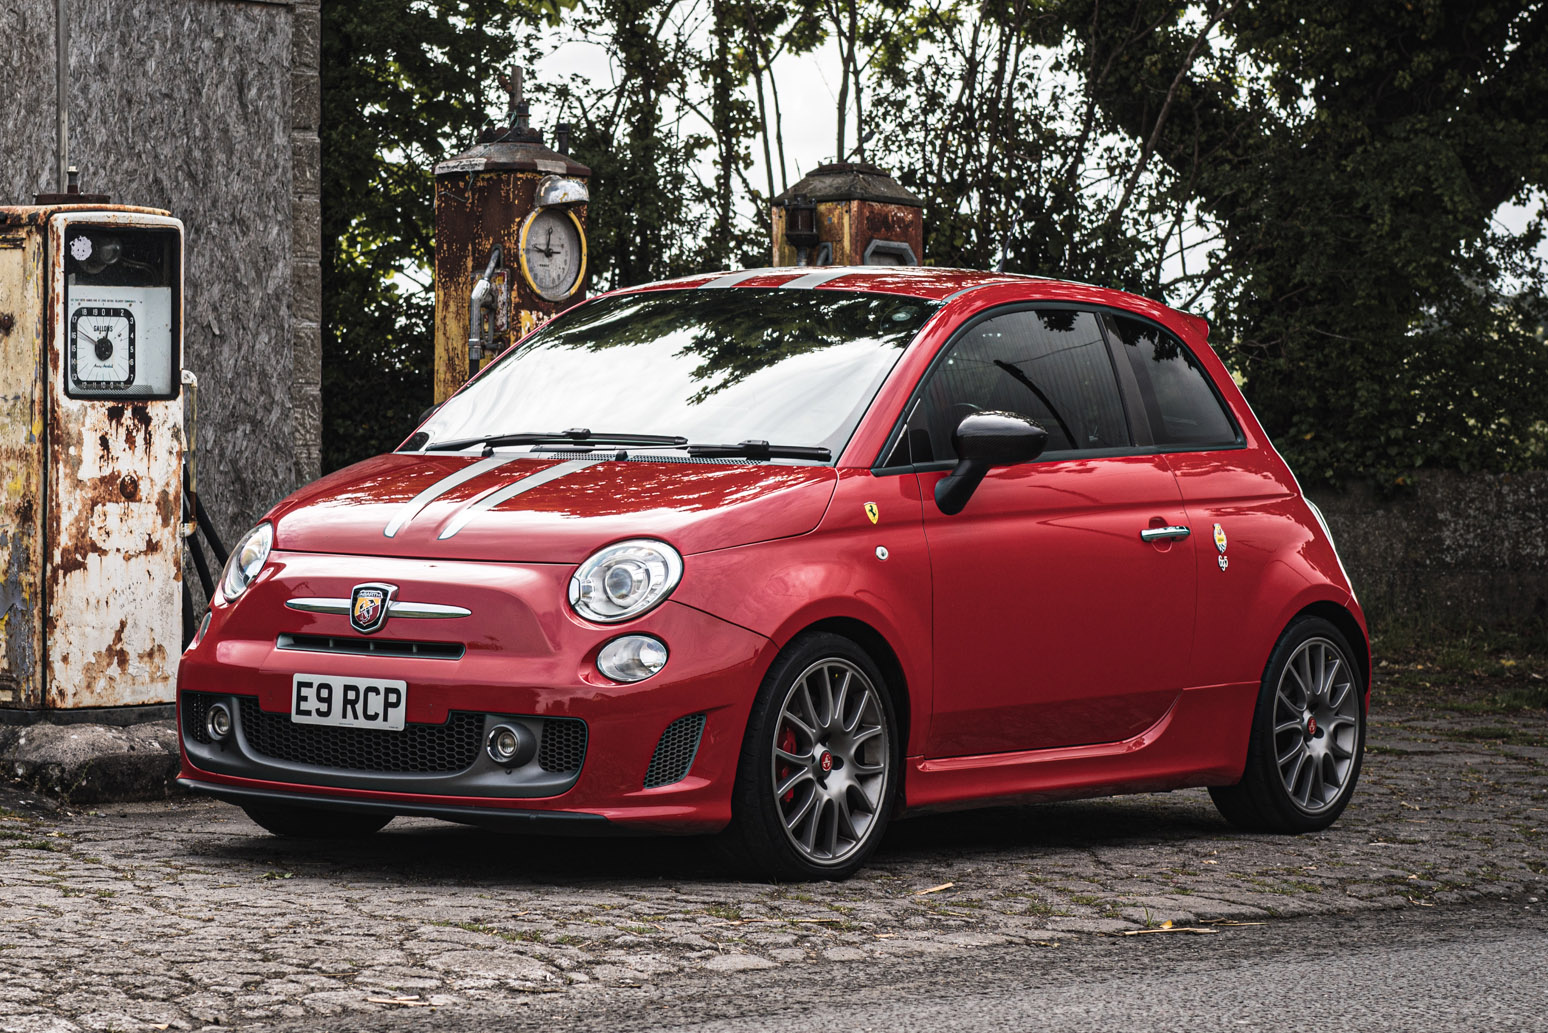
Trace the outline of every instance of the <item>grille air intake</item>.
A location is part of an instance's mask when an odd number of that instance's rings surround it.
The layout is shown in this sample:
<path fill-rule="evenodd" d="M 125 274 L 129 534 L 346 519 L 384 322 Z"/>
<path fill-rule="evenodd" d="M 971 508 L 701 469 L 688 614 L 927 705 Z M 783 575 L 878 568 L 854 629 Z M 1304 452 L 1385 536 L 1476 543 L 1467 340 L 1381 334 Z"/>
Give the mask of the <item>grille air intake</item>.
<path fill-rule="evenodd" d="M 706 722 L 706 716 L 701 713 L 681 717 L 669 725 L 662 735 L 644 778 L 644 788 L 653 788 L 673 784 L 686 778 L 696 754 Z"/>
<path fill-rule="evenodd" d="M 201 744 L 208 745 L 211 741 L 206 726 L 206 720 L 212 697 L 204 693 L 186 692 L 179 695 L 179 705 L 183 734 L 187 737 Z"/>
<path fill-rule="evenodd" d="M 546 772 L 559 773 L 576 771 L 580 769 L 585 755 L 587 742 L 587 729 L 585 723 L 579 719 L 557 718 L 544 719 L 542 735 L 538 755 L 539 766 Z"/>
<path fill-rule="evenodd" d="M 452 712 L 444 725 L 409 724 L 401 731 L 328 727 L 292 723 L 288 714 L 262 712 L 255 697 L 243 697 L 239 700 L 243 735 L 254 752 L 282 761 L 343 770 L 385 772 L 456 773 L 473 765 L 482 744 L 483 714 Z"/>
<path fill-rule="evenodd" d="M 285 650 L 442 659 L 456 660 L 463 656 L 465 648 L 461 642 L 427 642 L 400 640 L 327 636 L 299 634 L 279 634 L 276 640 L 276 648 Z"/>

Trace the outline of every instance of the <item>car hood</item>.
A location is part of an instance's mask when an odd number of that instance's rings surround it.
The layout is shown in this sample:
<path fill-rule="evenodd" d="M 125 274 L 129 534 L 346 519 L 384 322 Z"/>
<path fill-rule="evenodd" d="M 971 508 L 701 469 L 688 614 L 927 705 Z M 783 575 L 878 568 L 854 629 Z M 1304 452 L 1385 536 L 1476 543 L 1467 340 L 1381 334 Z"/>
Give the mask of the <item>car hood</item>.
<path fill-rule="evenodd" d="M 593 458 L 501 453 L 491 457 L 415 453 L 383 455 L 339 471 L 296 492 L 271 511 L 276 549 L 328 553 L 523 562 L 577 563 L 608 542 L 634 537 L 659 537 L 686 555 L 802 534 L 816 527 L 832 495 L 837 474 L 833 468 L 718 460 Z"/>

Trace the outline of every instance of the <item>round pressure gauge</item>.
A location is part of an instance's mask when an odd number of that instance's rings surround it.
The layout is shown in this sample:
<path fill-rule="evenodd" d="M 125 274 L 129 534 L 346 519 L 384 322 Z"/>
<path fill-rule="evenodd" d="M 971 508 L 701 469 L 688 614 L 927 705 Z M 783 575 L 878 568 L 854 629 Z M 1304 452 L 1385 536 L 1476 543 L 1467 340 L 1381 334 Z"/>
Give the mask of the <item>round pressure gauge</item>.
<path fill-rule="evenodd" d="M 522 224 L 519 251 L 520 268 L 525 280 L 538 295 L 547 300 L 560 301 L 568 298 L 577 292 L 584 277 L 586 262 L 586 252 L 583 228 L 577 216 L 569 209 L 553 207 L 540 207 L 533 211 Z"/>
<path fill-rule="evenodd" d="M 84 305 L 75 309 L 71 315 L 69 360 L 70 378 L 77 387 L 92 389 L 126 388 L 135 382 L 136 353 L 136 325 L 133 313 L 125 307 Z"/>

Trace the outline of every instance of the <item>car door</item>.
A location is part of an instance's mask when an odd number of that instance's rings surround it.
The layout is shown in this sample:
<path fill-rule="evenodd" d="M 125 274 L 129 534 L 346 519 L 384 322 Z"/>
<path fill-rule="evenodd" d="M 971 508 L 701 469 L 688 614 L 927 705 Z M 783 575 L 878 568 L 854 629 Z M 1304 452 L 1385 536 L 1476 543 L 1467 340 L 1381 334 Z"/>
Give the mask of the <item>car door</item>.
<path fill-rule="evenodd" d="M 1191 679 L 1195 684 L 1223 684 L 1258 678 L 1264 657 L 1243 665 L 1240 650 L 1222 648 L 1220 630 L 1239 626 L 1245 615 L 1257 612 L 1259 593 L 1273 581 L 1269 568 L 1281 551 L 1307 535 L 1293 514 L 1296 502 L 1293 486 L 1283 481 L 1264 451 L 1246 448 L 1244 438 L 1199 359 L 1174 335 L 1146 319 L 1109 313 L 1107 325 L 1122 365 L 1133 371 L 1158 451 L 1167 454 L 1197 539 L 1198 615 Z"/>
<path fill-rule="evenodd" d="M 964 328 L 925 374 L 904 430 L 925 502 L 924 524 L 933 581 L 934 711 L 926 749 L 929 756 L 960 756 L 1119 741 L 1137 735 L 1164 716 L 1181 688 L 1192 640 L 1197 569 L 1179 489 L 1164 459 L 1137 445 L 1100 318 L 1093 312 L 1052 304 L 996 311 Z M 981 410 L 1015 411 L 1036 420 L 1049 434 L 1049 446 L 1038 461 L 991 470 L 961 513 L 948 517 L 928 501 L 955 459 L 951 433 L 964 415 Z"/>

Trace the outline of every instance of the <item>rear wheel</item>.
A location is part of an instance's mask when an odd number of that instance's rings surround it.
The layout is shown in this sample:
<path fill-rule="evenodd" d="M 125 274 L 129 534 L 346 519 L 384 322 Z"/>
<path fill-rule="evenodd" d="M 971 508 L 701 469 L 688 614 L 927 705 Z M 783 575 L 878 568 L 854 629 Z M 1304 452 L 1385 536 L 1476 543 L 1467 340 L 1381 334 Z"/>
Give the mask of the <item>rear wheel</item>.
<path fill-rule="evenodd" d="M 1265 671 L 1256 708 L 1242 782 L 1209 790 L 1218 809 L 1232 823 L 1251 830 L 1293 833 L 1317 831 L 1330 826 L 1347 806 L 1360 772 L 1366 729 L 1364 688 L 1348 642 L 1333 624 L 1320 618 L 1302 618 L 1291 623 L 1276 646 Z"/>
<path fill-rule="evenodd" d="M 377 832 L 392 820 L 392 816 L 368 812 L 343 812 L 283 805 L 243 805 L 243 809 L 254 822 L 276 836 L 313 839 L 339 839 L 365 836 Z"/>
<path fill-rule="evenodd" d="M 736 857 L 769 877 L 788 880 L 843 879 L 860 868 L 882 837 L 896 798 L 900 752 L 892 701 L 880 671 L 865 652 L 851 640 L 826 632 L 800 638 L 785 649 L 766 676 L 752 711 L 733 796 L 733 824 L 725 835 Z"/>

